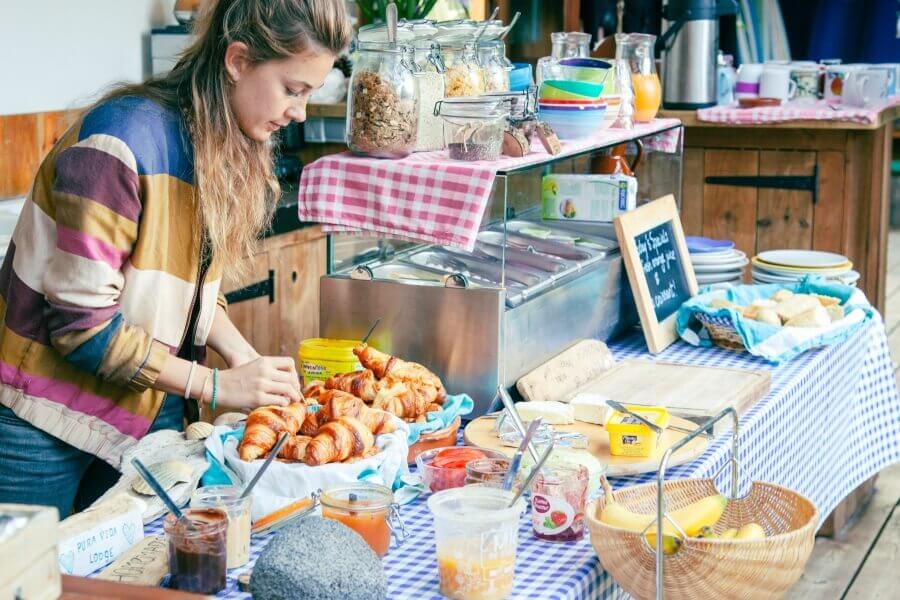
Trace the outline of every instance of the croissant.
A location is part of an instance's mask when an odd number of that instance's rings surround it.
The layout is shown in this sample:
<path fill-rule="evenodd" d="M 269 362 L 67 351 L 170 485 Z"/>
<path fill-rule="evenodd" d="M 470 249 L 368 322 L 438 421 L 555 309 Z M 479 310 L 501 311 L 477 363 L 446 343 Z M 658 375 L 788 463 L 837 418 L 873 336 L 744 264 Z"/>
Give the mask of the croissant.
<path fill-rule="evenodd" d="M 420 381 L 435 388 L 437 392 L 437 402 L 442 404 L 446 396 L 446 391 L 440 379 L 436 375 L 420 364 L 403 360 L 383 353 L 365 344 L 361 344 L 353 350 L 363 367 L 372 371 L 379 380 L 383 379 L 389 375 L 395 378 L 410 381 Z"/>
<path fill-rule="evenodd" d="M 339 390 L 353 395 L 361 399 L 368 404 L 372 403 L 378 390 L 378 383 L 373 372 L 368 369 L 351 373 L 340 374 L 330 377 L 325 383 L 325 389 L 330 390 Z"/>
<path fill-rule="evenodd" d="M 307 417 L 307 408 L 305 402 L 296 402 L 284 407 L 276 406 L 268 406 L 257 408 L 250 413 L 247 419 L 244 436 L 239 448 L 239 454 L 242 460 L 252 461 L 265 455 L 273 448 L 281 432 L 287 432 L 293 435 L 297 433 L 301 425 Z"/>
<path fill-rule="evenodd" d="M 305 459 L 307 444 L 313 439 L 309 436 L 303 435 L 293 435 L 286 441 L 278 453 L 278 457 L 290 461 L 302 461 Z"/>
<path fill-rule="evenodd" d="M 313 402 L 317 402 L 320 395 L 325 389 L 324 382 L 317 380 L 310 382 L 302 391 L 302 394 L 307 401 Z"/>
<path fill-rule="evenodd" d="M 370 430 L 359 420 L 345 416 L 324 424 L 319 430 L 318 434 L 309 441 L 306 448 L 305 463 L 314 466 L 343 461 L 354 458 L 360 458 L 370 454 L 374 447 L 374 437 Z"/>
<path fill-rule="evenodd" d="M 327 390 L 321 395 L 322 407 L 317 413 L 320 425 L 344 416 L 349 416 L 359 420 L 375 435 L 396 432 L 396 426 L 391 415 L 384 411 L 367 407 L 360 398 L 338 390 Z"/>
<path fill-rule="evenodd" d="M 320 423 L 316 413 L 312 412 L 307 412 L 304 419 L 299 428 L 299 433 L 306 436 L 313 436 L 317 433 Z"/>
<path fill-rule="evenodd" d="M 425 414 L 427 407 L 432 404 L 436 391 L 428 386 L 417 387 L 409 385 L 406 381 L 388 379 L 385 386 L 380 390 L 373 404 L 374 408 L 383 410 L 402 418 L 414 418 Z"/>

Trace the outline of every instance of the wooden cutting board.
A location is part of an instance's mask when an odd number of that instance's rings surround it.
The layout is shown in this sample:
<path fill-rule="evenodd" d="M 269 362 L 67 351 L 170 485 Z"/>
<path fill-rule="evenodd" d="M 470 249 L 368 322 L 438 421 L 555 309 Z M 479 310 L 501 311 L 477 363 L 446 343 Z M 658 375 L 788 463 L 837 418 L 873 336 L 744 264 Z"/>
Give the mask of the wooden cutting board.
<path fill-rule="evenodd" d="M 661 405 L 666 407 L 670 413 L 699 424 L 729 406 L 733 407 L 740 416 L 768 393 L 771 385 L 771 377 L 768 371 L 747 370 L 687 365 L 636 359 L 623 361 L 582 386 L 576 393 L 588 393 L 599 394 L 622 403 Z M 730 420 L 724 419 L 716 425 L 715 434 L 730 428 Z"/>
<path fill-rule="evenodd" d="M 614 456 L 610 454 L 609 437 L 603 426 L 576 421 L 573 425 L 553 425 L 554 429 L 563 432 L 577 432 L 585 434 L 588 438 L 588 451 L 608 466 L 607 475 L 614 476 L 633 475 L 656 471 L 663 453 L 687 434 L 669 429 L 664 431 L 655 456 L 646 458 Z M 494 430 L 496 418 L 481 417 L 469 423 L 464 432 L 464 438 L 467 444 L 497 450 L 511 456 L 515 453 L 516 448 L 503 445 Z M 705 451 L 708 442 L 706 436 L 700 436 L 689 443 L 670 458 L 669 467 L 686 463 L 695 459 Z M 669 424 L 692 429 L 692 424 L 684 419 L 672 417 Z"/>

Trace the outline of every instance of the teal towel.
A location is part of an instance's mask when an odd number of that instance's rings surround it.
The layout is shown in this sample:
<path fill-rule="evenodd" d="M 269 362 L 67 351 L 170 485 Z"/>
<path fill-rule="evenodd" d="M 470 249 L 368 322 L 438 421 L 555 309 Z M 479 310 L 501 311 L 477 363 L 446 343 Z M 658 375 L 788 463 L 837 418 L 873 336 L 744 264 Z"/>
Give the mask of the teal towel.
<path fill-rule="evenodd" d="M 459 394 L 460 395 L 447 396 L 443 405 L 442 410 L 433 412 L 427 414 L 427 422 L 423 423 L 414 423 L 410 424 L 410 433 L 408 437 L 408 441 L 410 445 L 414 444 L 423 433 L 432 433 L 448 427 L 458 416 L 467 415 L 474 409 L 474 402 L 471 397 L 465 394 Z"/>

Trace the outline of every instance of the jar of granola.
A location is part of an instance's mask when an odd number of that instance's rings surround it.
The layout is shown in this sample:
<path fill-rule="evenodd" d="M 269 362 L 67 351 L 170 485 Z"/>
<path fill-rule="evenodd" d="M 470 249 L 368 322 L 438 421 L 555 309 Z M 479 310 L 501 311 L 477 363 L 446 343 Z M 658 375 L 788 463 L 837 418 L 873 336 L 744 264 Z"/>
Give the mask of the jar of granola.
<path fill-rule="evenodd" d="M 350 150 L 357 154 L 383 158 L 403 158 L 415 150 L 419 110 L 419 97 L 411 46 L 381 42 L 361 42 L 358 46 L 357 56 L 349 88 L 347 107 L 347 144 Z"/>
<path fill-rule="evenodd" d="M 456 97 L 471 97 L 483 94 L 486 90 L 484 71 L 477 58 L 475 42 L 467 42 L 460 44 L 449 42 L 441 44 L 441 54 L 443 63 L 445 67 L 444 75 L 445 83 L 445 96 L 449 98 Z"/>

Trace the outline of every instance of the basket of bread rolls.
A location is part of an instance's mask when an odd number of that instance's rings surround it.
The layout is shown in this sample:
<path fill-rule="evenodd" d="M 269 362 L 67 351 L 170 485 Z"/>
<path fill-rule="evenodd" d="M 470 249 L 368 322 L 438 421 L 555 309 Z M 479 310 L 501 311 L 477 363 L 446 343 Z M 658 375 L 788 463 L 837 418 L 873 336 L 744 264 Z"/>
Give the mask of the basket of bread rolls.
<path fill-rule="evenodd" d="M 677 329 L 682 338 L 691 341 L 690 332 L 698 329 L 692 323 L 699 323 L 708 335 L 708 342 L 702 337 L 699 342 L 737 351 L 746 351 L 775 362 L 788 360 L 809 349 L 828 345 L 844 339 L 874 315 L 874 310 L 860 291 L 852 287 L 808 278 L 791 286 L 767 285 L 746 285 L 707 292 L 691 299 L 680 308 L 677 321 Z"/>

